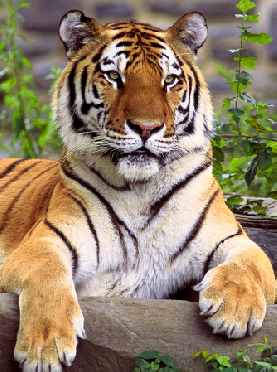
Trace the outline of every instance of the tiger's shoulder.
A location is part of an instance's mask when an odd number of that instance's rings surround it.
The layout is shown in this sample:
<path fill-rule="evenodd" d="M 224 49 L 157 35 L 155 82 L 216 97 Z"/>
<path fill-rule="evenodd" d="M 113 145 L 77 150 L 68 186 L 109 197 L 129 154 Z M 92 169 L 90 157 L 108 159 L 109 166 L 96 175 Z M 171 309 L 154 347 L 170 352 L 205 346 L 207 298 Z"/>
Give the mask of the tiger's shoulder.
<path fill-rule="evenodd" d="M 34 225 L 47 208 L 53 191 L 55 187 L 59 182 L 60 178 L 58 161 L 41 159 L 25 159 L 9 158 L 0 160 L 0 231 L 1 241 L 5 241 L 11 248 L 23 238 L 28 230 Z"/>

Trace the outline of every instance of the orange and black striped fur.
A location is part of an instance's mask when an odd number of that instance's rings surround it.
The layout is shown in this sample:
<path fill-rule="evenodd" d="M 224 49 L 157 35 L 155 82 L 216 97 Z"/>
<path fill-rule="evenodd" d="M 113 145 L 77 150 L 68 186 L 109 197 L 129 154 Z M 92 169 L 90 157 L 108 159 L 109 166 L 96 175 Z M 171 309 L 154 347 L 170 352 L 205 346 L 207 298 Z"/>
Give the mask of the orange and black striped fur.
<path fill-rule="evenodd" d="M 212 106 L 206 84 L 195 62 L 195 55 L 206 39 L 207 29 L 204 17 L 198 13 L 186 14 L 166 31 L 145 24 L 132 22 L 100 25 L 79 11 L 71 11 L 64 16 L 60 25 L 60 36 L 67 50 L 68 63 L 59 80 L 54 95 L 54 111 L 64 146 L 64 151 L 60 161 L 9 159 L 0 161 L 0 290 L 19 294 L 20 324 L 14 357 L 23 365 L 24 371 L 61 371 L 61 364 L 70 365 L 76 354 L 77 336 L 84 337 L 83 319 L 76 295 L 105 296 L 125 296 L 143 298 L 167 298 L 181 286 L 194 284 L 194 290 L 199 291 L 199 307 L 214 332 L 226 334 L 230 339 L 250 335 L 261 327 L 265 316 L 267 303 L 273 303 L 275 294 L 275 279 L 270 261 L 260 248 L 250 240 L 225 204 L 222 193 L 212 173 L 210 136 L 212 132 Z"/>

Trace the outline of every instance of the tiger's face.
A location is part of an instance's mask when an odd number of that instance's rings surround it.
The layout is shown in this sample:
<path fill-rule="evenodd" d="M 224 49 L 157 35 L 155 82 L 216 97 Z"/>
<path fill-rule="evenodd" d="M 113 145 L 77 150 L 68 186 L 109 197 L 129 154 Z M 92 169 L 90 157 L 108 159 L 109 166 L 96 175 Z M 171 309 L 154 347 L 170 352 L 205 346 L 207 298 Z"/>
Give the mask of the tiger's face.
<path fill-rule="evenodd" d="M 194 62 L 194 56 L 207 37 L 207 27 L 204 17 L 198 13 L 185 14 L 169 30 L 164 31 L 146 24 L 132 22 L 98 25 L 95 20 L 86 17 L 79 11 L 70 11 L 63 18 L 60 25 L 60 36 L 67 50 L 69 61 L 58 83 L 54 99 L 54 108 L 62 138 L 67 148 L 71 151 L 84 154 L 92 159 L 97 154 L 102 157 L 108 157 L 116 165 L 118 172 L 131 181 L 147 179 L 155 174 L 165 165 L 189 152 L 205 150 L 208 144 L 212 112 L 208 91 L 202 76 Z"/>

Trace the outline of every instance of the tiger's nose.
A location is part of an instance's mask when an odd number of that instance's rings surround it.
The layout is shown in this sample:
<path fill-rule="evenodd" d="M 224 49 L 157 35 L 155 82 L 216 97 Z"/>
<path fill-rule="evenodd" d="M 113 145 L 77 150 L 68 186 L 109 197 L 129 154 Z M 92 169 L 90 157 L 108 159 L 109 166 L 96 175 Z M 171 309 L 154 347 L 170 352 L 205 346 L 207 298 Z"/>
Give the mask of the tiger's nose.
<path fill-rule="evenodd" d="M 145 140 L 149 138 L 152 134 L 157 132 L 164 127 L 164 123 L 158 123 L 137 122 L 129 120 L 126 121 L 126 122 L 129 128 L 140 135 L 141 138 Z"/>

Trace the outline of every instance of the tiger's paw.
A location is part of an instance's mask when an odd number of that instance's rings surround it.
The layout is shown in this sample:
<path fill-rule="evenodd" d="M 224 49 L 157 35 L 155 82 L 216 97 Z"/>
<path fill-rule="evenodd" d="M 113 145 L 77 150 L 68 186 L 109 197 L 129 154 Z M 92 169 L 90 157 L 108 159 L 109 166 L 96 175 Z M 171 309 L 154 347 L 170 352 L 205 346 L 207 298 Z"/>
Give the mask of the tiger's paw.
<path fill-rule="evenodd" d="M 222 264 L 210 270 L 204 277 L 202 281 L 193 288 L 199 292 L 199 302 L 200 314 L 205 317 L 207 322 L 213 329 L 213 333 L 225 334 L 229 338 L 241 338 L 247 335 L 251 335 L 261 328 L 266 312 L 266 300 L 261 287 L 251 272 L 246 269 L 241 267 L 234 263 Z"/>
<path fill-rule="evenodd" d="M 63 294 L 60 296 L 51 296 L 51 302 L 42 303 L 34 297 L 30 303 L 30 298 L 23 293 L 20 296 L 20 326 L 14 353 L 14 357 L 19 363 L 24 372 L 62 372 L 62 365 L 71 366 L 76 356 L 77 344 L 77 337 L 85 338 L 84 323 L 84 319 L 78 304 L 74 297 Z"/>

